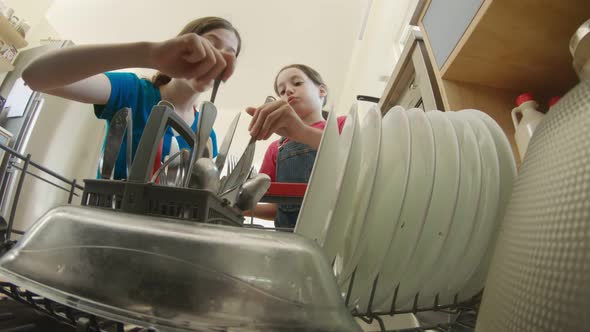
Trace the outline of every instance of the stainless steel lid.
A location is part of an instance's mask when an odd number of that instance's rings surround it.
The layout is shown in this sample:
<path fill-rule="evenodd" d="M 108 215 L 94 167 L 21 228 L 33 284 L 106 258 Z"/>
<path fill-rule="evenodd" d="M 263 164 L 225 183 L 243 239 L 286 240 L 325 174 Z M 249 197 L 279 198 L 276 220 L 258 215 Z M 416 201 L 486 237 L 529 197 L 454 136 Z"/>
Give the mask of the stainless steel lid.
<path fill-rule="evenodd" d="M 102 317 L 166 331 L 347 331 L 354 332 L 360 329 L 344 306 L 330 266 L 315 243 L 296 234 L 207 224 L 178 222 L 170 219 L 123 213 L 97 208 L 67 206 L 51 210 L 31 228 L 17 246 L 0 258 L 0 273 L 3 279 L 50 299 Z"/>

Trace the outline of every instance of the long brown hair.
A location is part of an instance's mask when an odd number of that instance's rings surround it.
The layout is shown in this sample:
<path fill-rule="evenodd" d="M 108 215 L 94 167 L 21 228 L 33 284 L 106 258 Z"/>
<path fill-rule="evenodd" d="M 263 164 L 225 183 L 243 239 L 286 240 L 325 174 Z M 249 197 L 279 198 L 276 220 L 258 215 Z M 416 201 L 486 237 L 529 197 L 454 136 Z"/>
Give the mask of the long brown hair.
<path fill-rule="evenodd" d="M 287 69 L 291 68 L 295 68 L 300 70 L 315 84 L 319 87 L 323 86 L 326 91 L 326 96 L 324 97 L 323 106 L 325 106 L 327 101 L 328 89 L 327 85 L 320 74 L 314 69 L 306 65 L 302 64 L 290 64 L 280 69 L 275 77 L 274 84 L 274 89 L 278 96 L 279 94 L 277 83 L 278 77 L 280 73 Z"/>
<path fill-rule="evenodd" d="M 234 32 L 238 40 L 238 44 L 235 56 L 239 55 L 241 48 L 241 36 L 235 27 L 228 21 L 219 17 L 203 17 L 191 21 L 183 28 L 177 36 L 179 36 L 190 33 L 195 33 L 198 35 L 202 35 L 210 31 L 217 29 L 225 29 Z M 157 89 L 171 81 L 172 78 L 158 71 L 152 78 L 152 83 Z"/>

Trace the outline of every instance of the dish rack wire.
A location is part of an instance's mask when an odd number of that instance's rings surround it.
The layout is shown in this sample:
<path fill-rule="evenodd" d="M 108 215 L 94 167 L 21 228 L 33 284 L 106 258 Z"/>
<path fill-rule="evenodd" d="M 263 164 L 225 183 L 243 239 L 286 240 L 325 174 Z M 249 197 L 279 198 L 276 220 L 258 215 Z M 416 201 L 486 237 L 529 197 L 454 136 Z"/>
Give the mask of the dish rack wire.
<path fill-rule="evenodd" d="M 396 287 L 390 310 L 384 311 L 373 311 L 371 307 L 379 278 L 378 275 L 373 284 L 367 312 L 351 311 L 351 315 L 369 324 L 377 321 L 380 332 L 423 332 L 428 331 L 451 332 L 472 332 L 475 328 L 475 321 L 481 298 L 482 291 L 467 301 L 458 302 L 458 295 L 455 295 L 453 303 L 439 303 L 439 295 L 436 296 L 432 305 L 424 307 L 418 306 L 420 294 L 415 295 L 413 304 L 410 309 L 401 309 L 396 306 L 397 292 L 400 286 Z M 0 215 L 0 256 L 6 252 L 18 242 L 12 238 L 12 234 L 23 235 L 22 231 L 13 229 L 15 213 L 18 207 L 19 199 L 26 175 L 33 177 L 68 193 L 68 204 L 72 204 L 74 197 L 80 197 L 85 189 L 76 180 L 67 178 L 33 161 L 30 154 L 23 155 L 0 143 L 0 149 L 6 153 L 2 159 L 6 162 L 6 169 L 1 179 L 0 186 L 2 193 L 0 204 L 4 204 L 6 200 L 4 193 L 10 181 L 16 180 L 16 187 L 12 198 L 8 222 Z M 76 327 L 76 331 L 83 332 L 151 332 L 155 330 L 135 326 L 120 322 L 115 322 L 56 302 L 21 288 L 17 285 L 6 282 L 0 282 L 0 294 L 27 305 L 63 323 Z M 425 325 L 418 328 L 410 328 L 394 330 L 388 330 L 384 321 L 384 317 L 410 313 L 417 314 L 426 312 L 437 312 L 445 314 L 447 318 L 443 321 Z M 293 232 L 288 228 L 267 228 L 252 224 L 244 223 L 244 227 L 255 228 L 267 231 L 280 231 Z M 349 294 L 354 284 L 356 269 L 348 286 Z M 45 176 L 32 173 L 31 168 L 42 172 Z M 19 173 L 18 179 L 10 179 L 15 173 Z M 344 300 L 347 305 L 349 301 L 348 296 Z"/>

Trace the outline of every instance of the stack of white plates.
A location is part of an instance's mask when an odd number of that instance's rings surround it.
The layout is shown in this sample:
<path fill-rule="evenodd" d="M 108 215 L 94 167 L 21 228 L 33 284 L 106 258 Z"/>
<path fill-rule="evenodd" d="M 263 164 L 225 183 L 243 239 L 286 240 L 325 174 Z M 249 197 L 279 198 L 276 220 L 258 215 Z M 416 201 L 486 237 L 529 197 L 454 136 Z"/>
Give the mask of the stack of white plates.
<path fill-rule="evenodd" d="M 418 109 L 406 110 L 399 106 L 394 107 L 382 117 L 376 106 L 360 111 L 354 105 L 339 136 L 335 115 L 329 116 L 295 232 L 317 241 L 334 267 L 334 273 L 344 296 L 349 298 L 348 306 L 361 312 L 407 309 L 415 305 L 422 307 L 432 306 L 437 296 L 439 304 L 451 303 L 457 294 L 459 301 L 469 299 L 483 288 L 492 246 L 510 194 L 516 169 L 511 147 L 502 130 L 492 118 L 476 109 L 453 112 L 424 112 Z M 375 296 L 368 309 L 372 290 Z"/>

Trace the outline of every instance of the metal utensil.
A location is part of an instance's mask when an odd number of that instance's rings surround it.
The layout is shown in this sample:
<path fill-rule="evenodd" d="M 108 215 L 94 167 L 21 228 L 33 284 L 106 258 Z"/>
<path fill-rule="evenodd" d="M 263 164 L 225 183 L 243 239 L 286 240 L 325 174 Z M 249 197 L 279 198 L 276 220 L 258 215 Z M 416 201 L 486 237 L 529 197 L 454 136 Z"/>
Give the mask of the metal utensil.
<path fill-rule="evenodd" d="M 229 149 L 235 133 L 240 117 L 241 113 L 238 113 L 234 118 L 231 123 L 226 133 L 221 146 L 218 154 L 215 161 L 215 164 L 220 173 L 222 169 L 223 169 Z"/>
<path fill-rule="evenodd" d="M 201 105 L 200 110 L 196 136 L 197 136 L 197 145 L 196 156 L 195 161 L 203 157 L 203 153 L 207 145 L 207 143 L 217 115 L 217 110 L 214 104 L 205 100 Z"/>
<path fill-rule="evenodd" d="M 258 171 L 257 171 L 255 166 L 252 166 L 249 173 L 248 178 L 249 179 L 251 179 L 255 177 L 259 174 Z"/>
<path fill-rule="evenodd" d="M 169 126 L 181 136 L 189 144 L 195 146 L 195 139 L 194 130 L 189 127 L 185 121 L 168 106 L 163 104 L 154 106 L 151 111 L 149 118 L 145 125 L 141 138 L 137 147 L 128 178 L 128 182 L 139 183 L 145 183 L 149 182 L 152 176 L 152 171 L 154 163 L 159 163 L 160 161 L 156 159 L 159 144 Z"/>
<path fill-rule="evenodd" d="M 252 210 L 268 190 L 270 186 L 271 180 L 267 174 L 261 173 L 252 178 L 248 180 L 244 183 L 238 196 L 235 205 L 237 207 L 241 210 Z"/>
<path fill-rule="evenodd" d="M 229 176 L 234 169 L 238 161 L 237 157 L 234 155 L 230 155 L 229 158 L 226 177 L 227 176 Z"/>
<path fill-rule="evenodd" d="M 223 187 L 229 175 L 233 170 L 234 169 L 237 162 L 237 158 L 233 155 L 228 155 L 227 165 L 226 170 L 226 175 L 221 177 L 221 187 Z M 222 169 L 218 169 L 220 173 L 222 170 Z"/>
<path fill-rule="evenodd" d="M 217 193 L 220 187 L 220 183 L 218 171 L 214 163 L 211 159 L 207 158 L 200 158 L 193 166 L 190 187 L 197 189 L 201 189 Z"/>
<path fill-rule="evenodd" d="M 203 157 L 210 158 L 210 159 L 213 158 L 213 154 L 212 149 L 213 151 L 212 144 L 212 140 L 210 139 L 208 139 L 207 144 L 205 148 L 203 153 Z"/>
<path fill-rule="evenodd" d="M 174 105 L 170 102 L 166 100 L 161 100 L 157 105 L 167 106 L 168 107 L 172 109 L 172 110 L 176 110 L 175 109 Z"/>
<path fill-rule="evenodd" d="M 178 162 L 173 162 L 165 169 L 164 174 L 160 179 L 160 184 L 165 185 L 176 185 L 176 177 L 179 164 Z M 169 153 L 167 157 L 170 158 L 181 150 L 180 149 L 177 139 L 173 136 L 171 139 Z"/>
<path fill-rule="evenodd" d="M 190 161 L 190 153 L 187 149 L 183 149 L 170 156 L 154 174 L 151 179 L 151 182 L 155 182 L 160 176 L 160 185 L 178 186 L 182 186 L 184 182 Z"/>
<path fill-rule="evenodd" d="M 246 149 L 240 158 L 234 169 L 227 178 L 221 191 L 221 196 L 226 193 L 240 187 L 248 177 L 254 156 L 254 152 L 256 149 L 256 141 L 250 140 Z M 229 199 L 233 204 L 237 196 L 237 193 L 231 197 L 234 199 Z"/>
<path fill-rule="evenodd" d="M 211 96 L 210 98 L 210 102 L 213 103 L 215 101 L 218 90 L 219 87 L 221 83 L 221 79 L 219 78 L 215 80 L 214 83 Z"/>
<path fill-rule="evenodd" d="M 227 177 L 221 180 L 221 186 L 220 197 L 227 199 L 233 204 L 239 195 L 240 189 L 246 179 L 248 179 L 252 170 L 248 170 L 251 166 L 254 152 L 256 139 L 252 136 L 248 143 L 246 150 L 238 163 L 240 165 L 239 169 L 234 170 L 227 168 L 230 173 Z M 265 103 L 271 102 L 277 100 L 272 96 L 266 96 Z M 249 162 L 247 163 L 241 163 L 245 156 L 249 158 Z M 247 152 L 252 155 L 247 156 Z M 250 147 L 252 151 L 249 151 Z M 247 164 L 247 167 L 244 166 Z"/>
<path fill-rule="evenodd" d="M 182 148 L 180 157 L 179 166 L 177 170 L 177 174 L 176 181 L 174 185 L 174 186 L 179 187 L 183 187 L 185 182 L 185 179 L 189 176 L 188 171 L 188 170 L 190 166 L 191 158 L 191 154 L 189 150 L 187 149 L 183 149 Z"/>
<path fill-rule="evenodd" d="M 208 139 L 217 115 L 217 110 L 215 106 L 211 102 L 205 101 L 200 104 L 200 110 L 197 128 L 197 132 L 195 134 L 195 142 L 193 150 L 192 161 L 189 173 L 192 174 L 192 168 L 194 164 L 198 159 L 202 157 L 207 144 Z M 185 183 L 189 187 L 190 181 L 192 175 L 188 177 Z"/>
<path fill-rule="evenodd" d="M 178 161 L 176 160 L 181 156 L 181 151 L 178 151 L 172 155 L 162 163 L 162 164 L 154 174 L 150 180 L 150 182 L 155 182 L 159 177 L 160 179 L 160 184 L 165 185 L 167 185 L 168 179 L 167 180 L 167 175 L 165 171 L 168 166 L 173 163 Z"/>
<path fill-rule="evenodd" d="M 127 114 L 126 118 L 127 120 L 126 143 L 126 177 L 130 176 L 130 171 L 132 163 L 132 145 L 133 129 L 132 112 L 130 108 L 127 108 Z"/>
<path fill-rule="evenodd" d="M 131 165 L 131 159 L 132 137 L 131 133 L 132 131 L 131 108 L 124 108 L 115 113 L 109 124 L 109 128 L 105 142 L 103 153 L 100 160 L 100 174 L 102 179 L 112 179 L 114 174 L 114 170 L 117 158 L 121 148 L 121 144 L 123 140 L 124 136 L 127 130 L 127 149 L 126 153 L 127 171 L 128 176 Z"/>

